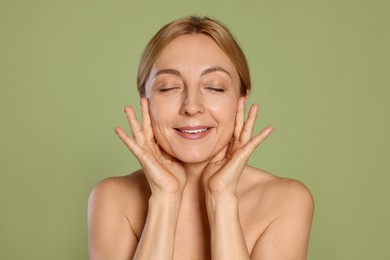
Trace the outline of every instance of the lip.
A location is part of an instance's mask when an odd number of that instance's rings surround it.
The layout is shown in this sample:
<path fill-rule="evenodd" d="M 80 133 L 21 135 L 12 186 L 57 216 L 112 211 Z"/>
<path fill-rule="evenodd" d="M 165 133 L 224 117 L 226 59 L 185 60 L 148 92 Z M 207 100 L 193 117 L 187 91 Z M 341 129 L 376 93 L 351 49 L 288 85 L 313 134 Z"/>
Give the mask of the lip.
<path fill-rule="evenodd" d="M 181 137 L 185 139 L 192 140 L 196 140 L 201 139 L 205 137 L 210 133 L 213 128 L 209 126 L 183 126 L 185 127 L 174 128 L 175 132 Z"/>

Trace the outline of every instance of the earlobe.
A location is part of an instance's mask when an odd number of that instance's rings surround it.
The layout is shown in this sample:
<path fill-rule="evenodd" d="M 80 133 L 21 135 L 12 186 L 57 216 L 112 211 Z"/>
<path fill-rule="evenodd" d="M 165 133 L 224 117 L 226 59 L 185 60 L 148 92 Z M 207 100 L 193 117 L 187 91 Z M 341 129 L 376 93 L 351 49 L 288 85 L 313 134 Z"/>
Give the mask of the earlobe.
<path fill-rule="evenodd" d="M 250 90 L 248 88 L 246 91 L 245 99 L 248 99 L 250 94 Z"/>

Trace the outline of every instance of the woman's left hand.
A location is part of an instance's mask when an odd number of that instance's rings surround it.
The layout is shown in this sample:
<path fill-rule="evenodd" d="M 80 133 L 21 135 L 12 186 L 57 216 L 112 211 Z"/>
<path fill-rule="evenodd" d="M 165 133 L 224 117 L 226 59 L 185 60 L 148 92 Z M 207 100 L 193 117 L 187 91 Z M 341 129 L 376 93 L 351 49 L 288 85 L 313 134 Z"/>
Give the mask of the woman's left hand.
<path fill-rule="evenodd" d="M 238 102 L 234 132 L 231 142 L 209 162 L 204 171 L 202 176 L 203 186 L 206 193 L 217 195 L 220 194 L 227 194 L 235 195 L 237 186 L 241 175 L 245 167 L 250 156 L 254 151 L 269 135 L 274 129 L 270 126 L 265 128 L 256 136 L 252 137 L 255 123 L 258 112 L 258 104 L 251 105 L 247 120 L 245 122 L 245 104 L 246 98 L 241 97 Z"/>

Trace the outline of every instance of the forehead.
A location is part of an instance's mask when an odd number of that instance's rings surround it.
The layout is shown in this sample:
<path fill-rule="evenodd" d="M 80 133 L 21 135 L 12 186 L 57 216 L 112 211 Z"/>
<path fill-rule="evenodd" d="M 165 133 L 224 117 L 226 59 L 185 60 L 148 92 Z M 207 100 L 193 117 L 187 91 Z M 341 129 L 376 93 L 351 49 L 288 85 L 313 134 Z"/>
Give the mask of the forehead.
<path fill-rule="evenodd" d="M 191 70 L 194 71 L 198 70 L 201 71 L 210 67 L 221 67 L 230 72 L 232 75 L 237 73 L 234 65 L 229 58 L 212 38 L 203 34 L 185 34 L 177 37 L 168 43 L 161 51 L 157 57 L 153 67 L 158 70 L 161 69 L 172 68 L 187 71 Z"/>

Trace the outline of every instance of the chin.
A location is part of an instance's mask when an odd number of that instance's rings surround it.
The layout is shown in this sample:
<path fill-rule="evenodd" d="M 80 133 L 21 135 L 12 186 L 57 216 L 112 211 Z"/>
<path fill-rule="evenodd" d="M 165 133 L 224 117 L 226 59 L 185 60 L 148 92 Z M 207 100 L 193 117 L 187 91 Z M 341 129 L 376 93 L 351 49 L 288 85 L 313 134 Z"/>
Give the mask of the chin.
<path fill-rule="evenodd" d="M 211 158 L 199 159 L 198 160 L 193 158 L 189 159 L 183 158 L 185 159 L 179 159 L 178 157 L 178 161 L 179 160 L 184 164 L 203 164 L 208 162 Z"/>
<path fill-rule="evenodd" d="M 183 163 L 190 164 L 195 164 L 207 162 L 215 155 L 211 154 L 210 155 L 210 151 L 204 152 L 198 153 L 200 152 L 191 152 L 188 151 L 184 152 L 178 152 L 171 155 Z"/>
<path fill-rule="evenodd" d="M 177 156 L 176 158 L 183 163 L 188 164 L 194 164 L 203 163 L 208 161 L 212 158 L 208 157 L 202 156 Z"/>

